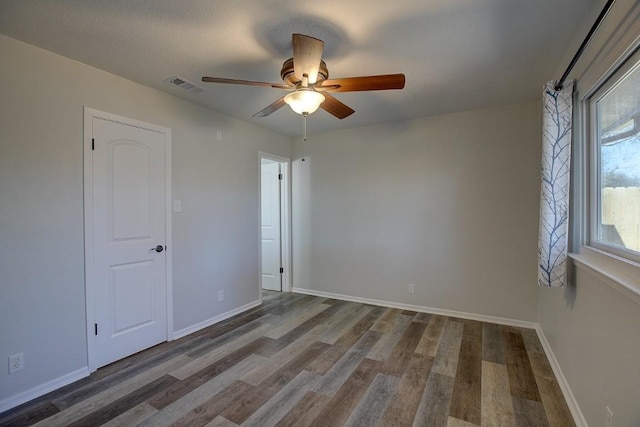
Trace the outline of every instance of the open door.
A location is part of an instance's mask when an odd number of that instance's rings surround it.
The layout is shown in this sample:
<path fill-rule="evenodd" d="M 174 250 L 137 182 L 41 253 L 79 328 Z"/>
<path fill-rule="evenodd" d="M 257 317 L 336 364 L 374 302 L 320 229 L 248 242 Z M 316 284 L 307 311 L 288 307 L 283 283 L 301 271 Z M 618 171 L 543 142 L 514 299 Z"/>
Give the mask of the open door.
<path fill-rule="evenodd" d="M 261 158 L 261 237 L 262 259 L 262 289 L 281 291 L 282 287 L 282 240 L 281 231 L 282 227 L 281 212 L 281 186 L 282 176 L 280 163 L 266 158 Z"/>

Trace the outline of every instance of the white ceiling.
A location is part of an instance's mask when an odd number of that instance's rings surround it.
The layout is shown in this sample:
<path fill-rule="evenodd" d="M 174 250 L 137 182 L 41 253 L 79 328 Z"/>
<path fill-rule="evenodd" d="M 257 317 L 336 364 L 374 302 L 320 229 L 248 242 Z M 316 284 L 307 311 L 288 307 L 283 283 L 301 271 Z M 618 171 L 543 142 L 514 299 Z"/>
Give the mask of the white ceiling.
<path fill-rule="evenodd" d="M 407 80 L 405 90 L 397 91 L 339 93 L 334 95 L 357 112 L 341 121 L 321 110 L 309 116 L 308 129 L 311 133 L 539 99 L 543 82 L 561 77 L 556 74 L 567 45 L 598 0 L 329 0 L 321 1 L 235 0 L 1 0 L 0 5 L 0 33 L 29 43 L 283 134 L 296 137 L 302 130 L 302 118 L 286 107 L 265 118 L 253 118 L 252 114 L 264 108 L 283 94 L 280 90 L 270 88 L 201 83 L 201 76 L 210 76 L 273 82 L 280 82 L 281 63 L 291 56 L 291 34 L 297 32 L 325 40 L 324 58 L 332 78 L 403 72 Z M 205 92 L 194 94 L 170 86 L 162 81 L 177 74 L 205 88 Z"/>

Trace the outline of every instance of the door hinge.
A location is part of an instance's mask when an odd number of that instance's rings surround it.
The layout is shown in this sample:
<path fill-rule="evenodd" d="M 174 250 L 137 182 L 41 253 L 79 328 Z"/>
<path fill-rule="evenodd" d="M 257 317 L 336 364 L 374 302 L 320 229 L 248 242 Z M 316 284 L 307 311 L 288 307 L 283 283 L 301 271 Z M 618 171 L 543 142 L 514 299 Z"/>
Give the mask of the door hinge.
<path fill-rule="evenodd" d="M 98 325 L 96 322 L 94 325 L 94 330 L 96 337 L 98 334 Z"/>
<path fill-rule="evenodd" d="M 279 180 L 283 180 L 283 174 L 280 173 L 278 176 L 278 178 Z"/>
<path fill-rule="evenodd" d="M 90 149 L 95 150 L 95 140 L 96 139 L 92 138 L 92 148 Z"/>
<path fill-rule="evenodd" d="M 280 273 L 283 274 L 284 273 L 284 269 L 282 266 L 280 269 Z"/>

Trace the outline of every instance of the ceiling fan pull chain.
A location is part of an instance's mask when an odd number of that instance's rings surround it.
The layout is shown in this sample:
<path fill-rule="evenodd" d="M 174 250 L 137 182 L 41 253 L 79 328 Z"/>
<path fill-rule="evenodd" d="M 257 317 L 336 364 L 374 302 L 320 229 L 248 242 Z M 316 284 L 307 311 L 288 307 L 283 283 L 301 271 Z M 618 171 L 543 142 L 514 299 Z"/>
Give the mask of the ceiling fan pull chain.
<path fill-rule="evenodd" d="M 303 139 L 306 143 L 307 139 L 307 119 L 308 113 L 303 113 L 303 123 L 304 135 Z"/>

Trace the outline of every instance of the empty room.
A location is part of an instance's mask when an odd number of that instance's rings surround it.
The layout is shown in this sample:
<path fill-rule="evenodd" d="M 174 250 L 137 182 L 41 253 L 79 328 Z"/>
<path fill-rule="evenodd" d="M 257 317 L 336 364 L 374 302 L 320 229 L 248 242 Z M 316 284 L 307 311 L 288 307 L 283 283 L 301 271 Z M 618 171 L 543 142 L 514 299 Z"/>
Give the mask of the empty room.
<path fill-rule="evenodd" d="M 577 426 L 640 427 L 640 42 L 640 2 L 633 0 L 461 0 L 339 1 L 3 0 L 0 4 L 0 356 L 0 426 Z"/>

